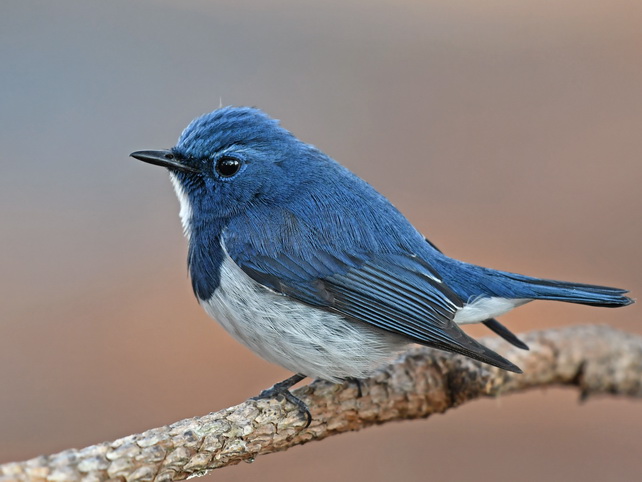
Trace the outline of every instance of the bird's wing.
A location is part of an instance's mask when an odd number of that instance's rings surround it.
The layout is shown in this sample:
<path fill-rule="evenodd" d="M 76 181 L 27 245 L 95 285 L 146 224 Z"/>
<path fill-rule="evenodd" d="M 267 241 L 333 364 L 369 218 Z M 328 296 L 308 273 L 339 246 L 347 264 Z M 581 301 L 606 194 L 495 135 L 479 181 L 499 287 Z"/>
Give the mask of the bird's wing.
<path fill-rule="evenodd" d="M 493 318 L 481 322 L 489 329 L 502 338 L 506 341 L 519 348 L 525 350 L 529 350 L 529 347 L 523 342 L 513 333 L 509 329 Z M 435 250 L 441 253 L 442 252 L 437 246 L 427 239 L 424 240 Z"/>
<path fill-rule="evenodd" d="M 282 244 L 279 253 L 262 254 L 248 245 L 243 249 L 228 250 L 231 257 L 247 275 L 260 284 L 276 292 L 306 303 L 408 338 L 412 341 L 437 348 L 458 353 L 510 371 L 520 372 L 519 368 L 465 334 L 453 320 L 456 311 L 462 307 L 462 300 L 442 282 L 432 267 L 420 257 L 407 253 L 380 253 L 348 252 L 332 246 L 322 248 L 316 247 L 297 252 Z"/>

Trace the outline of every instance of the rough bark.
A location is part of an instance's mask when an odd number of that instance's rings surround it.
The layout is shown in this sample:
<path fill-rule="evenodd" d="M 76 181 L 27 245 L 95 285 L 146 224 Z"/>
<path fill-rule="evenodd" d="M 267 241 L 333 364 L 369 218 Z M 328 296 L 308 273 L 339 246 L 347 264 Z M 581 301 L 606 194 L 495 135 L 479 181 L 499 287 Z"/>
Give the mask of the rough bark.
<path fill-rule="evenodd" d="M 537 387 L 566 385 L 578 387 L 583 400 L 597 393 L 642 398 L 642 338 L 602 326 L 577 326 L 560 329 L 528 333 L 523 339 L 532 349 L 527 352 L 516 349 L 495 338 L 481 340 L 490 348 L 500 351 L 524 370 L 522 376 L 507 372 L 458 356 L 421 347 L 414 348 L 361 384 L 362 396 L 358 396 L 358 386 L 355 382 L 338 385 L 317 381 L 294 392 L 309 405 L 313 418 L 311 426 L 304 428 L 306 422 L 295 407 L 282 400 L 249 400 L 239 405 L 200 417 L 183 420 L 167 426 L 81 449 L 71 449 L 54 455 L 38 457 L 27 461 L 0 465 L 0 482 L 13 480 L 96 481 L 115 479 L 131 481 L 171 481 L 204 474 L 209 470 L 253 459 L 258 456 L 341 433 L 395 420 L 425 418 L 434 413 L 442 413 L 467 401 L 482 397 L 492 397 Z"/>

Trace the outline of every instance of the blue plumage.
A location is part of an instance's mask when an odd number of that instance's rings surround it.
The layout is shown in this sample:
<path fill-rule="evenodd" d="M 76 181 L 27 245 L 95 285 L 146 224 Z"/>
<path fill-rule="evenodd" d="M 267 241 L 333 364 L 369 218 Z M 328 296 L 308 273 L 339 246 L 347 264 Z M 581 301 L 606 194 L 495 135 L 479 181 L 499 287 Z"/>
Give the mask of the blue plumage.
<path fill-rule="evenodd" d="M 189 267 L 195 294 L 207 311 L 220 321 L 233 336 L 267 359 L 301 374 L 329 379 L 364 376 L 406 343 L 416 342 L 465 355 L 508 370 L 519 371 L 512 363 L 473 340 L 460 329 L 458 324 L 480 322 L 518 346 L 526 347 L 493 317 L 531 300 L 544 299 L 611 307 L 633 303 L 620 289 L 539 279 L 479 267 L 451 259 L 426 240 L 389 201 L 361 179 L 312 146 L 301 142 L 258 109 L 228 106 L 198 118 L 187 127 L 174 148 L 167 151 L 142 151 L 131 154 L 136 158 L 169 168 L 181 205 L 181 216 L 189 241 Z"/>

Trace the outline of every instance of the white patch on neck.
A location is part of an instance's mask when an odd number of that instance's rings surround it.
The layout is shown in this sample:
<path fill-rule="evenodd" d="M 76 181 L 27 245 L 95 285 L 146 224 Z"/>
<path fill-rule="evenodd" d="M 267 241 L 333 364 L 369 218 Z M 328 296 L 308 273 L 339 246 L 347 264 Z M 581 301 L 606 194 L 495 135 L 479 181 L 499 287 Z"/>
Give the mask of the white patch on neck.
<path fill-rule="evenodd" d="M 455 313 L 454 321 L 458 324 L 465 324 L 482 322 L 488 319 L 497 317 L 511 310 L 532 300 L 527 299 L 510 299 L 498 297 L 492 297 L 488 298 L 482 297 L 473 300 Z"/>
<path fill-rule="evenodd" d="M 191 225 L 192 209 L 188 198 L 182 186 L 174 173 L 170 172 L 169 176 L 180 204 L 180 209 L 179 214 L 181 221 L 184 235 L 189 239 L 191 234 Z"/>

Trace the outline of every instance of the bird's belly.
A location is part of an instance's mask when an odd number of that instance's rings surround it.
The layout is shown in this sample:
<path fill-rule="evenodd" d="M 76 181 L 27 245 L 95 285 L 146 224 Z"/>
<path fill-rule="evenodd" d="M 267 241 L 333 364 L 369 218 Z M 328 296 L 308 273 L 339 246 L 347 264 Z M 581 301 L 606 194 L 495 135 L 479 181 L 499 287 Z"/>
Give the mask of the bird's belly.
<path fill-rule="evenodd" d="M 387 333 L 327 311 L 307 305 L 269 290 L 253 280 L 243 272 L 229 256 L 225 255 L 220 274 L 220 285 L 209 299 L 200 301 L 207 313 L 219 322 L 233 337 L 263 358 L 293 371 L 311 377 L 334 381 L 349 377 L 364 378 L 407 344 L 401 337 Z"/>

